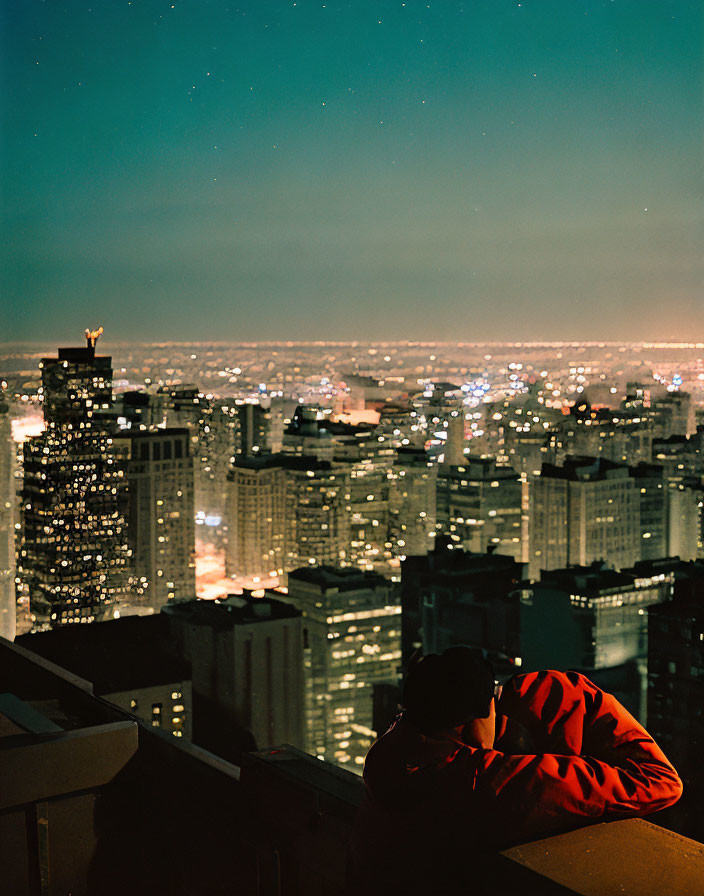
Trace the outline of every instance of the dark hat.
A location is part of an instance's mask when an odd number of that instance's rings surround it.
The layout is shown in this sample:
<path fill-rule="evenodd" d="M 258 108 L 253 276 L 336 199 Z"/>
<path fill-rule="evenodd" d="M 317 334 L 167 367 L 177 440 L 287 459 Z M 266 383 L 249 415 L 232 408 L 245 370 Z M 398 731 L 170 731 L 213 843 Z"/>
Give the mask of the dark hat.
<path fill-rule="evenodd" d="M 403 700 L 408 719 L 424 731 L 454 727 L 473 718 L 484 718 L 488 716 L 494 691 L 494 676 L 492 666 L 482 655 L 480 651 L 464 646 L 448 648 L 442 655 L 430 654 L 421 659 L 409 669 L 404 686 Z"/>

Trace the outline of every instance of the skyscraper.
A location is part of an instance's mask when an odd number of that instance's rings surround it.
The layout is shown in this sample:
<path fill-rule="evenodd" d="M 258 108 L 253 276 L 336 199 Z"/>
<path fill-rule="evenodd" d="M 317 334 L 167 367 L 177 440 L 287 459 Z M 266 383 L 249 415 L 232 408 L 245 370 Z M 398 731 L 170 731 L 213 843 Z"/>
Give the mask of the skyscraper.
<path fill-rule="evenodd" d="M 264 407 L 260 402 L 246 402 L 237 404 L 237 413 L 239 421 L 239 436 L 237 448 L 237 453 L 246 458 L 270 452 L 270 445 L 271 412 L 269 407 Z"/>
<path fill-rule="evenodd" d="M 317 460 L 310 457 L 282 457 L 286 479 L 286 545 L 284 565 L 286 573 L 303 565 L 339 565 L 350 561 L 350 480 L 346 465 Z"/>
<path fill-rule="evenodd" d="M 491 549 L 520 561 L 525 559 L 526 549 L 522 523 L 522 513 L 524 484 L 519 474 L 509 467 L 498 467 L 493 459 L 466 457 L 463 465 L 440 465 L 437 483 L 437 528 L 459 546 L 476 553 L 483 553 Z"/>
<path fill-rule="evenodd" d="M 344 562 L 350 555 L 350 532 L 349 483 L 347 465 L 320 461 L 310 456 L 279 454 L 238 460 L 228 478 L 228 541 L 226 553 L 226 573 L 232 577 L 252 577 L 258 579 L 281 575 L 304 564 L 330 564 Z"/>
<path fill-rule="evenodd" d="M 361 773 L 366 752 L 377 734 L 372 728 L 374 684 L 385 682 L 395 683 L 401 654 L 400 607 L 391 597 L 389 582 L 379 575 L 350 568 L 320 567 L 297 569 L 288 576 L 288 595 L 283 599 L 303 612 L 306 637 L 305 665 L 306 685 L 306 742 L 308 752 Z"/>
<path fill-rule="evenodd" d="M 356 444 L 347 446 L 345 452 L 349 474 L 349 486 L 351 517 L 350 524 L 350 561 L 361 568 L 386 574 L 390 572 L 389 562 L 392 558 L 392 545 L 388 540 L 389 524 L 389 496 L 390 484 L 389 475 L 396 457 L 396 453 L 390 441 L 381 441 L 371 434 L 357 438 Z"/>
<path fill-rule="evenodd" d="M 572 566 L 566 569 L 543 571 L 540 581 L 525 589 L 521 605 L 521 644 L 524 668 L 529 671 L 545 668 L 567 669 L 572 668 L 585 672 L 604 688 L 615 693 L 642 722 L 646 722 L 646 709 L 648 621 L 647 607 L 670 598 L 674 576 L 671 572 L 648 572 L 645 564 L 616 572 L 595 562 L 590 566 Z"/>
<path fill-rule="evenodd" d="M 128 501 L 128 534 L 131 553 L 131 570 L 137 606 L 147 606 L 157 612 L 167 601 L 192 599 L 195 595 L 194 472 L 188 429 L 162 428 L 150 431 L 137 431 L 121 442 L 127 450 L 125 464 Z"/>
<path fill-rule="evenodd" d="M 571 565 L 584 566 L 603 559 L 618 569 L 633 565 L 640 557 L 640 492 L 627 467 L 604 459 L 570 457 L 560 467 L 544 463 L 541 474 L 531 483 L 530 557 L 532 577 L 537 578 L 540 570 L 561 568 Z"/>
<path fill-rule="evenodd" d="M 122 503 L 123 474 L 115 455 L 113 439 L 100 420 L 101 412 L 110 410 L 112 378 L 111 358 L 95 355 L 96 334 L 87 333 L 87 347 L 58 349 L 58 357 L 45 358 L 41 361 L 45 432 L 26 441 L 24 448 L 24 483 L 22 493 L 22 540 L 19 572 L 29 590 L 31 611 L 36 628 L 91 621 L 108 617 L 126 584 L 128 546 Z"/>
<path fill-rule="evenodd" d="M 215 400 L 212 395 L 204 394 L 195 385 L 181 385 L 162 389 L 158 394 L 162 404 L 162 420 L 168 427 L 188 427 L 190 434 L 194 473 L 194 507 L 197 538 L 207 544 L 220 547 L 224 538 L 224 525 L 227 475 L 234 457 L 239 424 L 234 404 Z"/>
<path fill-rule="evenodd" d="M 667 485 L 662 467 L 650 464 L 642 463 L 630 468 L 630 474 L 636 484 L 639 493 L 640 515 L 640 560 L 658 559 L 668 554 L 668 502 Z"/>
<path fill-rule="evenodd" d="M 388 474 L 389 482 L 389 539 L 395 556 L 421 555 L 432 549 L 436 524 L 436 492 L 438 465 L 430 463 L 424 450 L 412 448 L 397 448 L 397 458 Z"/>
<path fill-rule="evenodd" d="M 248 459 L 240 458 L 228 475 L 226 512 L 227 534 L 226 555 L 226 572 L 229 577 L 258 577 L 277 576 L 283 572 L 285 553 L 286 531 L 286 480 L 283 468 L 273 457 L 262 456 Z"/>
<path fill-rule="evenodd" d="M 440 653 L 449 647 L 462 644 L 483 650 L 494 664 L 497 674 L 503 676 L 512 673 L 521 662 L 519 629 L 520 599 L 523 586 L 524 565 L 513 558 L 493 552 L 473 553 L 454 547 L 446 536 L 437 536 L 434 550 L 423 556 L 409 556 L 402 562 L 401 597 L 403 612 L 403 668 L 407 669 L 410 658 L 417 649 L 422 648 L 423 653 Z"/>
<path fill-rule="evenodd" d="M 13 640 L 15 635 L 16 604 L 15 593 L 15 519 L 16 513 L 15 458 L 15 447 L 12 437 L 9 405 L 0 396 L 0 636 Z"/>
<path fill-rule="evenodd" d="M 247 593 L 216 601 L 190 601 L 171 603 L 163 609 L 169 621 L 173 642 L 192 666 L 193 712 L 193 737 L 195 742 L 227 758 L 239 761 L 238 753 L 243 749 L 265 748 L 288 743 L 301 747 L 303 743 L 303 640 L 301 615 L 294 608 L 273 597 L 255 598 Z"/>

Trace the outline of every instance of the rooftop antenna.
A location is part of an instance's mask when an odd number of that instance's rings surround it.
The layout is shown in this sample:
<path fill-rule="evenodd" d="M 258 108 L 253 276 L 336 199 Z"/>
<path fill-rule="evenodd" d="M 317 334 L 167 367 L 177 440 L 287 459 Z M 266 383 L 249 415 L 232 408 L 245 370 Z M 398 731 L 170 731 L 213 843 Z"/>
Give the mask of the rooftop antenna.
<path fill-rule="evenodd" d="M 102 335 L 103 331 L 103 327 L 101 325 L 98 329 L 92 330 L 87 328 L 85 331 L 85 335 L 87 343 L 87 347 L 95 349 L 97 342 L 98 338 Z"/>

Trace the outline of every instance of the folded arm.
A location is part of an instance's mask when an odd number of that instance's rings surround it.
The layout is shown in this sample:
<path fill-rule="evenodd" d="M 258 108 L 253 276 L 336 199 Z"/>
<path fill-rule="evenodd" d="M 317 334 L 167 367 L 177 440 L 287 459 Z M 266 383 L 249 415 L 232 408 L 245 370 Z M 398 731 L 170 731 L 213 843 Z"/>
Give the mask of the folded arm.
<path fill-rule="evenodd" d="M 681 795 L 682 785 L 677 773 L 649 734 L 612 696 L 602 691 L 581 674 L 550 671 L 516 677 L 504 690 L 498 709 L 528 732 L 535 745 L 535 752 L 528 755 L 515 755 L 498 749 L 483 751 L 475 777 L 475 792 L 507 837 L 519 838 L 587 822 L 647 814 L 673 804 Z"/>

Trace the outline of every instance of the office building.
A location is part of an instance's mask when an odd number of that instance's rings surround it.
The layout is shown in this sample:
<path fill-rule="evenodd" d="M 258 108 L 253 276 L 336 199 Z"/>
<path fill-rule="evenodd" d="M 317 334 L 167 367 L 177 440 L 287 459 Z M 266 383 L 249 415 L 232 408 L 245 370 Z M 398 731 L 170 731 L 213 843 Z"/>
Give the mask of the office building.
<path fill-rule="evenodd" d="M 85 348 L 60 348 L 56 358 L 45 358 L 41 361 L 45 431 L 24 443 L 24 479 L 21 504 L 22 540 L 18 573 L 28 589 L 32 616 L 36 629 L 73 623 L 84 623 L 109 617 L 125 588 L 128 549 L 123 507 L 123 472 L 116 459 L 113 438 L 100 421 L 101 413 L 110 409 L 112 375 L 111 358 L 95 354 L 95 337 L 91 335 Z"/>
<path fill-rule="evenodd" d="M 255 585 L 260 580 L 281 575 L 304 564 L 344 563 L 350 556 L 350 523 L 349 474 L 347 465 L 320 461 L 310 456 L 279 454 L 238 460 L 229 474 L 228 482 L 226 570 L 229 577 L 253 578 Z"/>
<path fill-rule="evenodd" d="M 156 430 L 135 432 L 126 440 L 116 440 L 126 453 L 123 461 L 126 474 L 128 501 L 127 521 L 131 560 L 132 591 L 136 596 L 135 604 L 139 607 L 148 607 L 157 612 L 167 601 L 192 599 L 195 595 L 194 469 L 190 449 L 189 429 L 161 428 Z"/>
<path fill-rule="evenodd" d="M 704 797 L 704 776 L 701 759 L 704 746 L 704 563 L 664 562 L 661 566 L 666 570 L 669 566 L 675 577 L 673 600 L 648 608 L 648 728 L 676 767 L 684 783 L 683 800 L 670 811 L 678 829 L 700 838 L 704 837 L 704 825 L 700 808 Z"/>
<path fill-rule="evenodd" d="M 411 655 L 420 648 L 424 653 L 440 653 L 453 645 L 467 645 L 481 650 L 493 662 L 497 675 L 504 677 L 515 672 L 522 662 L 519 630 L 520 602 L 525 566 L 511 557 L 492 552 L 481 554 L 470 553 L 454 547 L 448 538 L 437 536 L 434 550 L 423 556 L 409 556 L 402 563 L 401 589 L 403 636 L 403 669 L 407 669 Z"/>
<path fill-rule="evenodd" d="M 191 665 L 194 715 L 193 738 L 196 743 L 226 758 L 239 760 L 243 749 L 262 749 L 286 743 L 301 747 L 303 743 L 303 626 L 300 613 L 291 606 L 270 597 L 255 598 L 246 592 L 243 596 L 233 595 L 218 601 L 190 601 L 168 604 L 162 612 L 169 621 L 172 643 Z"/>
<path fill-rule="evenodd" d="M 424 435 L 418 424 L 418 416 L 412 405 L 406 402 L 389 402 L 378 406 L 379 422 L 375 429 L 376 434 L 384 436 L 395 448 L 404 447 L 423 448 L 424 440 Z"/>
<path fill-rule="evenodd" d="M 304 565 L 337 565 L 349 562 L 352 555 L 351 542 L 351 496 L 352 488 L 347 465 L 322 461 L 309 457 L 282 457 L 286 486 L 286 526 L 284 568 L 286 572 Z"/>
<path fill-rule="evenodd" d="M 306 636 L 305 664 L 306 676 L 306 749 L 317 756 L 360 773 L 366 753 L 378 734 L 373 729 L 373 692 L 375 683 L 396 683 L 401 654 L 401 608 L 392 597 L 389 582 L 378 574 L 349 568 L 319 566 L 299 569 L 289 573 L 286 601 L 303 613 Z"/>
<path fill-rule="evenodd" d="M 15 635 L 16 625 L 15 550 L 15 530 L 17 502 L 15 477 L 16 457 L 15 444 L 12 437 L 10 408 L 0 395 L 0 636 L 13 640 Z"/>
<path fill-rule="evenodd" d="M 640 412 L 632 409 L 618 410 L 603 407 L 595 408 L 585 400 L 575 404 L 568 416 L 562 418 L 555 426 L 548 443 L 552 457 L 551 462 L 561 465 L 571 456 L 598 457 L 619 464 L 649 463 L 652 458 L 653 431 L 649 419 Z"/>
<path fill-rule="evenodd" d="M 676 482 L 688 477 L 700 477 L 704 471 L 704 458 L 702 454 L 700 437 L 675 435 L 668 438 L 654 439 L 653 444 L 653 461 L 664 468 L 666 477 L 671 481 Z"/>
<path fill-rule="evenodd" d="M 640 560 L 652 560 L 669 555 L 668 521 L 669 513 L 669 503 L 667 483 L 662 466 L 642 463 L 630 468 L 630 474 L 636 484 L 639 495 Z"/>
<path fill-rule="evenodd" d="M 451 539 L 455 545 L 475 553 L 484 553 L 491 549 L 522 562 L 527 559 L 527 535 L 524 524 L 524 493 L 526 489 L 524 478 L 509 467 L 498 467 L 493 459 L 468 457 L 461 466 L 440 465 L 437 482 L 437 530 Z"/>
<path fill-rule="evenodd" d="M 628 467 L 599 458 L 568 458 L 562 466 L 544 464 L 540 475 L 531 484 L 530 555 L 530 576 L 537 578 L 541 570 L 562 568 L 571 565 L 585 566 L 595 561 L 606 561 L 617 569 L 630 566 L 640 559 L 640 493 L 636 482 L 629 474 Z"/>
<path fill-rule="evenodd" d="M 349 473 L 350 517 L 349 562 L 362 569 L 388 575 L 392 574 L 392 545 L 389 539 L 389 511 L 390 475 L 396 458 L 396 452 L 391 443 L 384 438 L 360 432 L 355 437 L 355 442 L 348 441 L 342 450 L 336 451 L 335 458 L 345 461 Z"/>
<path fill-rule="evenodd" d="M 668 530 L 667 555 L 679 557 L 683 560 L 694 560 L 703 556 L 702 527 L 704 499 L 704 488 L 701 479 L 691 477 L 679 482 L 669 482 L 667 491 L 668 509 Z"/>
<path fill-rule="evenodd" d="M 650 411 L 650 417 L 652 421 L 655 436 L 666 438 L 673 436 L 688 436 L 694 433 L 696 429 L 695 416 L 695 407 L 693 403 L 691 394 L 677 390 L 663 395 L 652 400 Z"/>
<path fill-rule="evenodd" d="M 332 428 L 318 408 L 298 406 L 295 411 L 288 427 L 284 430 L 282 438 L 282 451 L 287 454 L 311 456 L 321 460 L 332 461 L 334 448 Z"/>
<path fill-rule="evenodd" d="M 271 409 L 258 402 L 246 401 L 236 403 L 236 407 L 239 424 L 238 440 L 236 447 L 236 454 L 246 459 L 256 456 L 271 453 Z"/>
<path fill-rule="evenodd" d="M 424 449 L 402 447 L 397 449 L 397 457 L 387 475 L 389 482 L 389 540 L 394 556 L 400 558 L 410 555 L 422 555 L 432 549 L 436 528 L 436 496 L 438 465 L 430 463 Z"/>
<path fill-rule="evenodd" d="M 257 458 L 240 459 L 233 467 L 228 475 L 226 513 L 227 533 L 226 554 L 226 573 L 230 578 L 250 577 L 259 579 L 283 574 L 286 543 L 286 481 L 283 469 L 270 455 Z"/>
<path fill-rule="evenodd" d="M 91 683 L 94 694 L 166 733 L 191 740 L 192 725 L 191 672 L 189 663 L 176 653 L 170 638 L 168 622 L 163 616 L 133 616 L 97 623 L 87 627 L 66 627 L 18 637 L 15 643 Z"/>
<path fill-rule="evenodd" d="M 438 463 L 461 464 L 468 449 L 466 438 L 464 394 L 459 386 L 446 382 L 426 383 L 424 390 L 411 397 L 419 429 L 424 435 L 426 448 L 433 459 Z"/>
<path fill-rule="evenodd" d="M 163 402 L 161 395 L 141 390 L 132 390 L 114 394 L 110 410 L 101 412 L 101 420 L 105 421 L 106 427 L 114 431 L 128 430 L 132 431 L 149 429 L 163 424 L 164 418 Z"/>
<path fill-rule="evenodd" d="M 647 711 L 648 606 L 668 600 L 672 592 L 674 577 L 671 572 L 650 572 L 639 567 L 614 571 L 597 562 L 589 566 L 547 571 L 522 594 L 520 628 L 524 670 L 531 671 L 546 668 L 581 670 L 598 684 L 614 694 L 645 724 Z"/>
<path fill-rule="evenodd" d="M 531 384 L 527 393 L 511 396 L 484 406 L 480 418 L 482 435 L 472 441 L 472 451 L 476 454 L 483 450 L 496 457 L 500 465 L 509 465 L 518 472 L 537 474 L 543 462 L 554 461 L 555 452 L 550 447 L 550 437 L 554 436 L 562 418 L 558 410 L 546 404 L 543 384 Z"/>
<path fill-rule="evenodd" d="M 159 395 L 162 405 L 162 419 L 165 426 L 177 428 L 187 427 L 190 433 L 194 472 L 194 505 L 197 540 L 220 549 L 225 536 L 225 512 L 227 475 L 236 452 L 239 422 L 234 410 L 234 404 L 215 400 L 212 395 L 203 394 L 195 385 L 183 385 L 161 389 Z"/>

